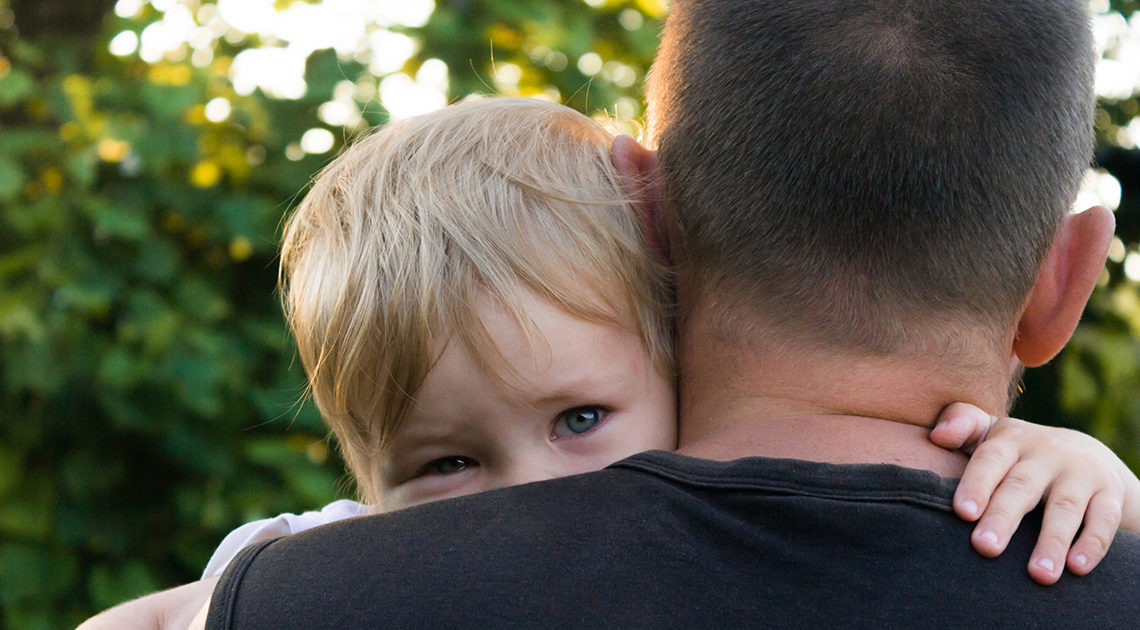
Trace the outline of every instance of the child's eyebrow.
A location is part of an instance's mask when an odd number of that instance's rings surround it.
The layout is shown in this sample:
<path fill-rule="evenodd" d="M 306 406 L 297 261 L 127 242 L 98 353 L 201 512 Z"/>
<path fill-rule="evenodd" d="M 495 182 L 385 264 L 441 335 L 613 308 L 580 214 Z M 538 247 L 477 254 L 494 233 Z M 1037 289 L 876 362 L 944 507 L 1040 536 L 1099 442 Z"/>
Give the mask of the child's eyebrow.
<path fill-rule="evenodd" d="M 560 405 L 579 405 L 604 401 L 596 399 L 620 395 L 630 388 L 629 378 L 624 378 L 627 372 L 611 365 L 610 369 L 595 371 L 544 384 L 540 387 L 535 383 L 536 395 L 527 401 L 529 405 L 538 408 Z"/>
<path fill-rule="evenodd" d="M 535 408 L 542 408 L 560 405 L 567 405 L 573 402 L 580 404 L 586 401 L 582 400 L 583 393 L 579 390 L 566 390 L 543 395 L 527 401 L 528 405 Z"/>
<path fill-rule="evenodd" d="M 385 450 L 391 453 L 416 449 L 450 439 L 463 432 L 465 423 L 452 421 L 446 418 L 425 419 L 418 421 L 410 418 L 392 438 L 386 446 Z"/>

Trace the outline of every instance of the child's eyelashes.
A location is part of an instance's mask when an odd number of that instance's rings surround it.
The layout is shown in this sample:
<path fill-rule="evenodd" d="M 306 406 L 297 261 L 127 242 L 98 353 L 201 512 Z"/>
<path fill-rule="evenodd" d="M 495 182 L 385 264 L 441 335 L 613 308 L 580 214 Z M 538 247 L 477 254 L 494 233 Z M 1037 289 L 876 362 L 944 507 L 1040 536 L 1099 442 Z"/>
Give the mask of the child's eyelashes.
<path fill-rule="evenodd" d="M 553 430 L 554 437 L 565 437 L 583 434 L 592 430 L 601 422 L 606 412 L 603 408 L 596 406 L 582 406 L 566 410 L 560 414 L 556 420 Z"/>
<path fill-rule="evenodd" d="M 467 457 L 457 456 L 448 456 L 436 459 L 430 462 L 422 468 L 418 476 L 431 475 L 453 475 L 474 467 L 478 465 L 475 460 Z"/>
<path fill-rule="evenodd" d="M 594 405 L 585 405 L 571 408 L 561 412 L 555 418 L 550 439 L 571 438 L 589 433 L 606 420 L 611 411 L 605 407 Z M 455 476 L 481 466 L 480 461 L 470 456 L 456 455 L 450 455 L 436 458 L 410 469 L 411 473 L 404 477 L 404 483 L 422 479 L 426 480 L 435 477 L 444 477 Z"/>

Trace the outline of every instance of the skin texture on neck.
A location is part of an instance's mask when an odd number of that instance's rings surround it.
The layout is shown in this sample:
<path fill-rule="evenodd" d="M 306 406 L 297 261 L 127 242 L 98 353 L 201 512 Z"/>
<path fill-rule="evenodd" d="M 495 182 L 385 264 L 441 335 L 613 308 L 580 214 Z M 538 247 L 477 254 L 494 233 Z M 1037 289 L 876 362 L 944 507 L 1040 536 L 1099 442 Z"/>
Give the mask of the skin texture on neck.
<path fill-rule="evenodd" d="M 679 453 L 723 461 L 753 455 L 847 464 L 885 463 L 930 470 L 949 478 L 961 475 L 966 456 L 937 447 L 928 440 L 929 430 L 942 408 L 953 401 L 967 401 L 996 414 L 1005 410 L 1009 372 L 999 357 L 968 370 L 947 368 L 944 358 L 910 355 L 894 357 L 862 357 L 840 352 L 809 350 L 785 339 L 777 345 L 723 338 L 709 324 L 709 315 L 698 308 L 686 319 L 679 338 L 681 422 Z"/>

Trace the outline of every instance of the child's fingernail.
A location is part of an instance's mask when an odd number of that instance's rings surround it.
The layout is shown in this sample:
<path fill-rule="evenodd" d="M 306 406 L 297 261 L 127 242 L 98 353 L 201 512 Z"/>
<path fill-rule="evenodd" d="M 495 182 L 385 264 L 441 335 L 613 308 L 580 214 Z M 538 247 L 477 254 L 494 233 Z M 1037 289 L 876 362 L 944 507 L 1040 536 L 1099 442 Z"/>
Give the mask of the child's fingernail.
<path fill-rule="evenodd" d="M 1055 564 L 1051 559 L 1047 558 L 1042 558 L 1037 560 L 1036 564 L 1050 573 L 1054 572 Z"/>
<path fill-rule="evenodd" d="M 1083 568 L 1088 564 L 1088 559 L 1086 555 L 1082 553 L 1079 553 L 1074 556 L 1073 561 L 1076 566 Z"/>
<path fill-rule="evenodd" d="M 962 510 L 969 515 L 976 516 L 978 512 L 978 506 L 976 502 L 972 500 L 967 500 L 961 504 Z"/>
<path fill-rule="evenodd" d="M 979 540 L 986 541 L 996 545 L 998 542 L 997 534 L 992 531 L 987 530 L 983 532 L 978 535 Z"/>

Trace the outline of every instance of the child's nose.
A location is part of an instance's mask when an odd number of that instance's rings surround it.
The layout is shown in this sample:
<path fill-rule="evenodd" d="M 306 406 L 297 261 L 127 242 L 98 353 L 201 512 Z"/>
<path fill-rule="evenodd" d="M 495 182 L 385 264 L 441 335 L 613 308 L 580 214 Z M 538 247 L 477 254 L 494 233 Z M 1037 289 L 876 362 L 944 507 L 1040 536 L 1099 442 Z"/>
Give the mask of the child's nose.
<path fill-rule="evenodd" d="M 504 487 L 552 479 L 573 474 L 572 472 L 559 470 L 557 463 L 551 460 L 549 454 L 541 453 L 535 455 L 525 456 L 516 456 L 510 463 L 505 471 L 501 482 Z"/>
<path fill-rule="evenodd" d="M 545 470 L 544 469 L 516 469 L 509 472 L 505 477 L 502 484 L 505 487 L 546 480 L 553 479 L 564 475 Z"/>

